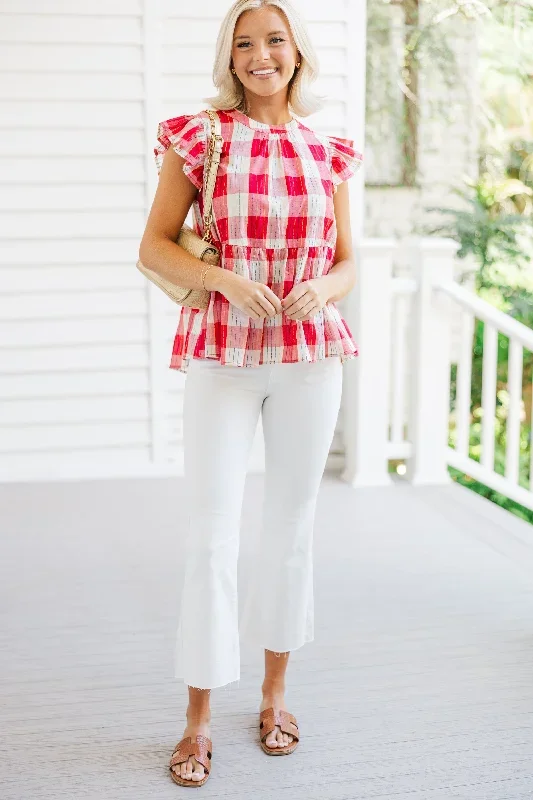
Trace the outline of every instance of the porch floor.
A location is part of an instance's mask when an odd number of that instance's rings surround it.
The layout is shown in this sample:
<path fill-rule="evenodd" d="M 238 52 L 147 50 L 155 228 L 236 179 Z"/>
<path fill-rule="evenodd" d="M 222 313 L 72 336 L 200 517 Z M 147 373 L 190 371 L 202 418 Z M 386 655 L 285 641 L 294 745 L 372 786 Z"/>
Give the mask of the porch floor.
<path fill-rule="evenodd" d="M 202 798 L 301 800 L 413 800 L 523 800 L 533 798 L 533 528 L 459 486 L 415 488 L 400 481 L 389 488 L 353 489 L 327 473 L 319 496 L 315 532 L 315 640 L 293 654 L 289 665 L 287 703 L 302 728 L 301 746 L 290 758 L 267 758 L 256 744 L 262 652 L 242 652 L 241 683 L 212 691 L 214 757 L 212 777 L 201 791 Z M 172 675 L 180 568 L 179 543 L 185 515 L 175 508 L 175 499 L 184 495 L 182 481 L 156 479 L 1 486 L 0 619 L 0 780 L 2 800 L 81 798 L 100 800 L 175 798 L 187 790 L 174 786 L 167 773 L 168 757 L 183 731 L 186 690 Z M 262 475 L 248 475 L 243 512 L 240 572 L 244 577 L 257 530 L 262 492 Z"/>

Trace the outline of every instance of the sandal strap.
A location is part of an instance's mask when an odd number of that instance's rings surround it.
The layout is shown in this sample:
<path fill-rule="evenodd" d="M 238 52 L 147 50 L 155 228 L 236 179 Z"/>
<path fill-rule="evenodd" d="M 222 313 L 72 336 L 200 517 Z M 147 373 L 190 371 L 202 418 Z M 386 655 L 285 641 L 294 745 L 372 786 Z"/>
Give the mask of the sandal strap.
<path fill-rule="evenodd" d="M 293 736 L 295 740 L 299 741 L 299 732 L 296 719 L 292 714 L 284 710 L 280 710 L 276 715 L 273 708 L 269 708 L 260 712 L 260 718 L 261 740 L 264 740 L 268 734 L 274 730 L 276 726 L 279 726 L 282 732 L 287 734 Z"/>
<path fill-rule="evenodd" d="M 176 746 L 171 757 L 169 767 L 171 769 L 177 765 L 185 762 L 192 756 L 203 766 L 207 775 L 210 770 L 212 754 L 212 744 L 210 739 L 202 735 L 198 734 L 195 738 L 195 743 L 190 736 L 182 739 Z"/>

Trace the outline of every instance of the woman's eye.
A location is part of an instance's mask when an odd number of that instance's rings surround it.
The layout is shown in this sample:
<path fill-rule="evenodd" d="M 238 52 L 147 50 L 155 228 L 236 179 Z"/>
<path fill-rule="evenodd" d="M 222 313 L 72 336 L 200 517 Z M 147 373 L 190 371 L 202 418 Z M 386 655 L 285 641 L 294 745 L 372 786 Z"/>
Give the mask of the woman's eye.
<path fill-rule="evenodd" d="M 242 49 L 247 46 L 251 42 L 242 42 L 237 44 L 237 48 Z M 276 42 L 281 42 L 285 41 L 282 38 L 278 37 L 272 37 L 272 38 L 269 43 Z"/>

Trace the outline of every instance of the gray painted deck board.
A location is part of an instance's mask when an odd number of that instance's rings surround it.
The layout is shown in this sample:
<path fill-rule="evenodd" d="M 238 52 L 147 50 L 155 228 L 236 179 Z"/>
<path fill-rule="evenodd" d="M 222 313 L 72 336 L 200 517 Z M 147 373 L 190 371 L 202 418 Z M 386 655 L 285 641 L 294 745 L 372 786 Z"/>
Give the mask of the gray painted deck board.
<path fill-rule="evenodd" d="M 320 493 L 315 530 L 316 640 L 290 656 L 287 702 L 302 727 L 302 744 L 289 758 L 267 758 L 255 743 L 262 655 L 243 646 L 241 683 L 212 691 L 214 756 L 212 778 L 199 792 L 201 797 L 239 800 L 252 797 L 311 800 L 385 798 L 392 800 L 524 800 L 533 796 L 533 528 L 460 487 L 414 488 L 406 484 L 356 491 L 327 474 Z M 184 516 L 174 506 L 183 489 L 179 479 L 0 486 L 1 525 L 0 608 L 0 795 L 3 800 L 78 798 L 110 800 L 177 797 L 189 791 L 173 785 L 165 771 L 170 751 L 182 734 L 186 687 L 172 678 L 172 663 L 180 577 L 179 545 Z M 262 476 L 248 475 L 243 511 L 240 571 L 243 587 L 257 529 L 262 489 Z"/>

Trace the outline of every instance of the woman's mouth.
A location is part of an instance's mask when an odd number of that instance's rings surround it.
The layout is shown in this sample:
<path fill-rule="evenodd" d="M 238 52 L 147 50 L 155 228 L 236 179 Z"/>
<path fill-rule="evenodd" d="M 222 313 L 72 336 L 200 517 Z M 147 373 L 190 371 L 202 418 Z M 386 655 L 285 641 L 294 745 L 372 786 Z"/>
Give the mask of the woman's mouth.
<path fill-rule="evenodd" d="M 252 76 L 261 80 L 265 80 L 270 78 L 278 72 L 278 68 L 265 68 L 263 69 L 256 70 L 249 72 Z"/>

